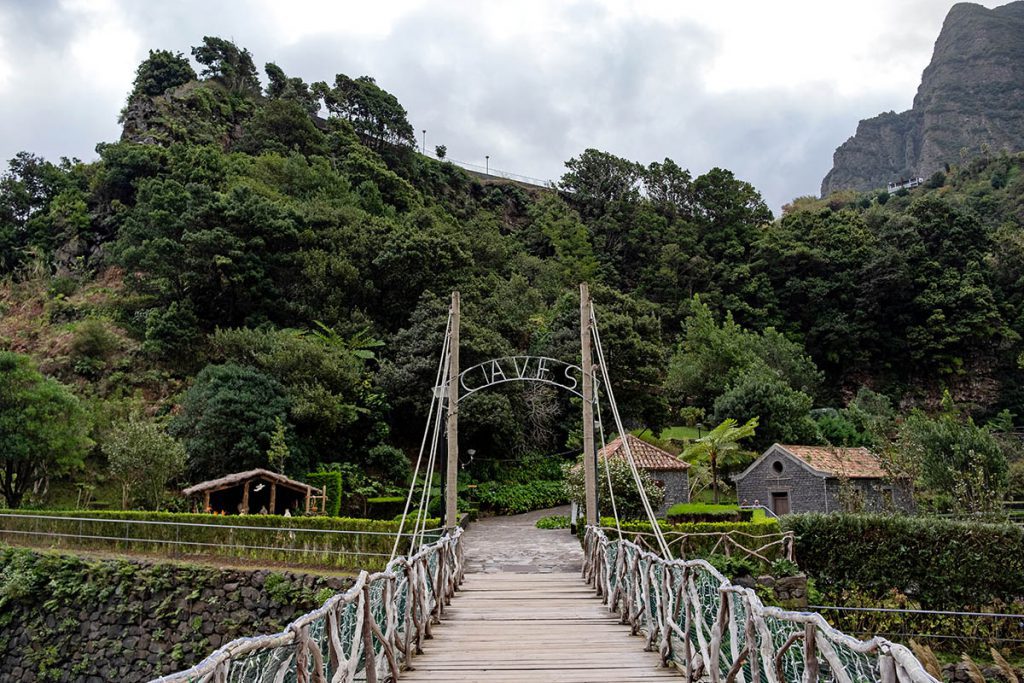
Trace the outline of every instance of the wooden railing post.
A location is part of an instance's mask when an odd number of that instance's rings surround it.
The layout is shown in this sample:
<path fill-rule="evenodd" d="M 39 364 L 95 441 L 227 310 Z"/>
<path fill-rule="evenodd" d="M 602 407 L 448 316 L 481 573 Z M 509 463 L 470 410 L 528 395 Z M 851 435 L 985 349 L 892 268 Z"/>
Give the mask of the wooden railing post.
<path fill-rule="evenodd" d="M 367 683 L 377 683 L 376 658 L 373 642 L 372 623 L 372 617 L 370 601 L 370 595 L 369 580 L 362 588 L 363 614 L 362 635 L 363 639 L 365 674 Z"/>

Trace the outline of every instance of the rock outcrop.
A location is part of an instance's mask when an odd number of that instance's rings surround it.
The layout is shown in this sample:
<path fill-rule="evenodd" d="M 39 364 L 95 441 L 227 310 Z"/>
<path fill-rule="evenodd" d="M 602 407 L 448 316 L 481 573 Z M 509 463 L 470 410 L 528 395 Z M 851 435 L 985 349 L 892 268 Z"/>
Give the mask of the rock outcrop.
<path fill-rule="evenodd" d="M 836 150 L 832 169 L 822 182 L 822 196 L 841 189 L 867 190 L 885 187 L 888 182 L 904 178 L 927 177 L 948 163 L 958 163 L 963 153 L 973 157 L 986 149 L 1016 151 L 1024 149 L 1024 2 L 1018 1 L 990 10 L 972 3 L 960 3 L 950 9 L 935 45 L 931 62 L 924 72 L 912 109 L 901 113 L 890 112 L 859 122 L 856 134 Z"/>

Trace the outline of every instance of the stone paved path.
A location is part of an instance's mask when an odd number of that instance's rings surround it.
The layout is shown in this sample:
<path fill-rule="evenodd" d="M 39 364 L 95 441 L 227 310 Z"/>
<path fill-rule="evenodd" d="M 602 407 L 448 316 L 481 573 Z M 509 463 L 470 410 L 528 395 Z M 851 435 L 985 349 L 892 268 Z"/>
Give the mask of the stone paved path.
<path fill-rule="evenodd" d="M 519 515 L 487 518 L 471 523 L 463 538 L 466 550 L 466 573 L 497 573 L 502 572 L 525 573 L 581 572 L 583 555 L 580 543 L 567 529 L 544 530 L 536 528 L 535 523 L 539 518 L 549 515 L 569 515 L 569 506 L 537 511 Z"/>

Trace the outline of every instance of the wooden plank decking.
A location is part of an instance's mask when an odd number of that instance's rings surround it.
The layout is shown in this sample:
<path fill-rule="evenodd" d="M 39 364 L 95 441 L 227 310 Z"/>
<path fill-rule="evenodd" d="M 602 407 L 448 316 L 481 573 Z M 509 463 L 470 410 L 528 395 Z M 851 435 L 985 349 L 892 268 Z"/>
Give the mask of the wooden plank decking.
<path fill-rule="evenodd" d="M 644 639 L 630 636 L 628 626 L 620 625 L 577 573 L 492 574 L 468 573 L 462 588 L 446 609 L 442 622 L 433 627 L 434 640 L 425 642 L 424 653 L 412 659 L 414 669 L 403 674 L 401 682 L 478 681 L 484 683 L 500 681 L 570 683 L 613 681 L 621 683 L 679 677 L 675 669 L 661 667 L 657 653 L 643 651 Z"/>

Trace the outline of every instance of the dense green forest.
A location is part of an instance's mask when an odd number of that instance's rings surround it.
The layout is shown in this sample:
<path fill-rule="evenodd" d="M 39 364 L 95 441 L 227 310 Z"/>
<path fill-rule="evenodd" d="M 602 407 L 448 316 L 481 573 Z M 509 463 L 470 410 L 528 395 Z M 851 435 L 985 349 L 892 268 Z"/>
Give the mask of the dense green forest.
<path fill-rule="evenodd" d="M 191 56 L 156 49 L 141 65 L 121 116 L 123 140 L 97 145 L 98 161 L 45 160 L 25 151 L 11 161 L 0 182 L 0 461 L 0 492 L 11 507 L 37 499 L 65 476 L 99 483 L 113 463 L 122 483 L 145 479 L 131 444 L 145 442 L 169 464 L 167 477 L 194 480 L 269 463 L 299 474 L 332 462 L 385 484 L 407 480 L 410 454 L 418 446 L 444 330 L 449 291 L 459 289 L 463 300 L 462 364 L 523 352 L 578 359 L 578 283 L 590 282 L 620 404 L 629 426 L 658 430 L 682 422 L 760 419 L 754 449 L 778 441 L 877 443 L 876 423 L 907 424 L 940 440 L 943 420 L 970 430 L 997 418 L 979 440 L 1012 431 L 1014 416 L 1024 414 L 1024 281 L 1024 156 L 988 155 L 942 171 L 913 191 L 840 194 L 795 200 L 776 220 L 754 187 L 718 167 L 696 177 L 671 159 L 642 164 L 589 148 L 570 160 L 557 187 L 544 189 L 471 176 L 453 164 L 419 154 L 407 113 L 395 97 L 368 76 L 309 84 L 267 63 L 263 86 L 251 54 L 223 39 L 205 38 Z M 565 395 L 534 385 L 508 385 L 475 395 L 461 407 L 461 448 L 476 452 L 467 472 L 484 480 L 505 463 L 577 447 L 578 407 Z M 986 487 L 1007 486 L 1004 459 L 983 471 Z M 26 418 L 26 406 L 45 405 L 60 420 Z"/>

